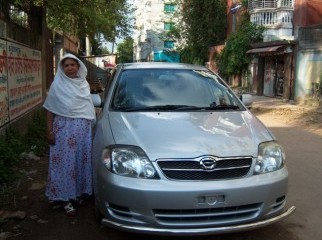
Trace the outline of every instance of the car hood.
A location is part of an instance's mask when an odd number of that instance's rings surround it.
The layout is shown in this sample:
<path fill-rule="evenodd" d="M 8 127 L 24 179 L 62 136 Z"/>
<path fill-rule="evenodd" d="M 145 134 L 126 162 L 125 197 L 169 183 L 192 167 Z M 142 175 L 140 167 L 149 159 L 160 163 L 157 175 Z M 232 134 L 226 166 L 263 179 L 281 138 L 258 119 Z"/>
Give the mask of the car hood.
<path fill-rule="evenodd" d="M 257 118 L 247 111 L 235 111 L 233 112 L 139 112 L 109 112 L 109 119 L 113 136 L 116 144 L 135 145 L 141 147 L 152 161 L 162 158 L 192 158 L 207 155 L 211 155 L 219 157 L 246 156 L 257 156 L 258 148 L 258 143 L 273 140 L 274 136 L 271 133 Z"/>

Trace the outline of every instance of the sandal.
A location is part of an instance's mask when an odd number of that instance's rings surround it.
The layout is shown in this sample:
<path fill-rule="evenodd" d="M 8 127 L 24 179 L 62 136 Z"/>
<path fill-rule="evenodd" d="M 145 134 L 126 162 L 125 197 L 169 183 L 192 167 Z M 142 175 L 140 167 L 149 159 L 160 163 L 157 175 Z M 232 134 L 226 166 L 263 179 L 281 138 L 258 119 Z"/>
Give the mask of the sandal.
<path fill-rule="evenodd" d="M 75 208 L 74 207 L 71 202 L 68 202 L 64 204 L 63 207 L 64 210 L 66 215 L 71 217 L 76 216 L 77 212 Z"/>

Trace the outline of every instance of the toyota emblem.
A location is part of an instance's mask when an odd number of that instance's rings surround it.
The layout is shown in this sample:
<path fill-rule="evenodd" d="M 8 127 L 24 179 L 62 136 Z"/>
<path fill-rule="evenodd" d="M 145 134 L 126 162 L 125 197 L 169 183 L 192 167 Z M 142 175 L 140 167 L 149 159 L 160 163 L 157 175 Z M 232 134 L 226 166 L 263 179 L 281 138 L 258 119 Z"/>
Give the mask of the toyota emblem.
<path fill-rule="evenodd" d="M 200 165 L 202 169 L 209 171 L 214 170 L 216 166 L 216 161 L 215 159 L 210 157 L 205 157 L 207 158 L 202 158 L 200 161 Z"/>

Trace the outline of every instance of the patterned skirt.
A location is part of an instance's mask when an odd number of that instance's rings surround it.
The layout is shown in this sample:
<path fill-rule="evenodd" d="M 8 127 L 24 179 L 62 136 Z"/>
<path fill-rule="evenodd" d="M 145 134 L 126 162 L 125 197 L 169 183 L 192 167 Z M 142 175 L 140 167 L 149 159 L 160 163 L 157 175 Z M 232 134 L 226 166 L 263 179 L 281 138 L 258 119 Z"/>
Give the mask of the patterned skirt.
<path fill-rule="evenodd" d="M 91 120 L 68 118 L 55 115 L 53 126 L 53 131 L 55 134 L 55 144 L 50 146 L 50 155 L 46 195 L 51 201 L 67 201 L 71 199 L 75 199 L 83 194 L 92 195 L 92 164 L 91 159 L 92 137 L 92 129 Z"/>

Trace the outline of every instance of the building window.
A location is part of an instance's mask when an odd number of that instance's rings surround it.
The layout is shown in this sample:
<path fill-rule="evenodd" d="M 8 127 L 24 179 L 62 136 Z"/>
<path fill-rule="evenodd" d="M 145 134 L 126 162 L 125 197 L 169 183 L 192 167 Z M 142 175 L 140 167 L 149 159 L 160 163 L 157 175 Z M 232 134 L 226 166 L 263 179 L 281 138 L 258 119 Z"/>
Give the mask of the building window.
<path fill-rule="evenodd" d="M 277 5 L 282 3 L 281 2 L 281 1 L 273 0 L 249 0 L 248 2 L 248 6 L 249 10 L 260 9 L 273 8 L 277 8 Z M 281 0 L 284 1 L 286 0 Z"/>
<path fill-rule="evenodd" d="M 170 3 L 169 4 L 165 4 L 164 7 L 164 12 L 167 13 L 173 13 L 175 10 L 175 6 L 177 5 Z"/>
<path fill-rule="evenodd" d="M 282 0 L 281 3 L 281 7 L 293 7 L 293 0 Z"/>
<path fill-rule="evenodd" d="M 174 48 L 174 41 L 164 41 L 164 48 L 169 48 L 170 49 Z"/>
<path fill-rule="evenodd" d="M 168 30 L 166 31 L 171 30 L 174 28 L 174 23 L 170 22 L 164 22 L 164 30 Z"/>

